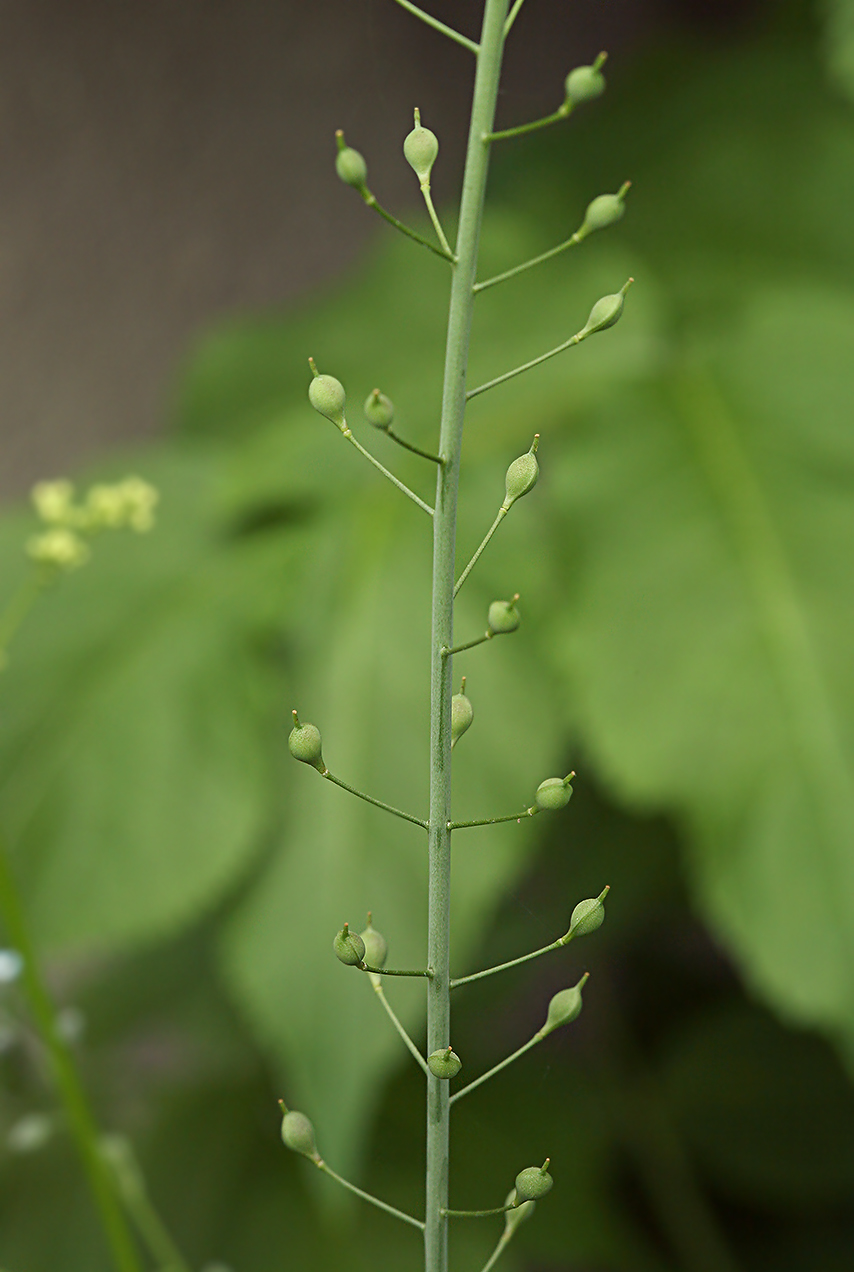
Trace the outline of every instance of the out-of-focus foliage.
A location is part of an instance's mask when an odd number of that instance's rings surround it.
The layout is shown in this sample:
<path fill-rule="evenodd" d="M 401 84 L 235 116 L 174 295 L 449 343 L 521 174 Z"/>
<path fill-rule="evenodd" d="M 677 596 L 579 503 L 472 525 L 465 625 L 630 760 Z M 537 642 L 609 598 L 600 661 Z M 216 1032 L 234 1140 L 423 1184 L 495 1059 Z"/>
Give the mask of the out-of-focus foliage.
<path fill-rule="evenodd" d="M 833 81 L 849 98 L 854 98 L 854 5 L 851 0 L 824 0 L 825 18 L 825 55 Z"/>
<path fill-rule="evenodd" d="M 673 48 L 630 76 L 613 74 L 604 99 L 550 136 L 508 143 L 496 160 L 482 274 L 492 274 L 567 237 L 592 196 L 634 179 L 625 221 L 549 266 L 487 292 L 479 300 L 469 378 L 475 384 L 543 351 L 582 326 L 594 299 L 637 277 L 618 327 L 472 403 L 463 459 L 460 558 L 467 559 L 501 502 L 505 466 L 540 432 L 541 483 L 512 513 L 460 596 L 458 639 L 481 633 L 489 600 L 521 591 L 521 631 L 456 660 L 476 709 L 475 725 L 455 752 L 455 816 L 475 817 L 524 807 L 541 777 L 576 766 L 583 776 L 572 804 L 560 817 L 459 833 L 455 841 L 454 952 L 460 972 L 554 939 L 576 901 L 612 884 L 607 926 L 554 961 L 460 993 L 453 1041 L 470 1077 L 531 1036 L 551 993 L 592 970 L 582 1021 L 459 1108 L 453 1177 L 461 1205 L 494 1205 L 520 1166 L 551 1153 L 567 1207 L 544 1203 L 517 1242 L 541 1262 L 613 1269 L 808 1272 L 851 1267 L 852 1091 L 821 1041 L 785 1031 L 772 1017 L 818 1027 L 854 1053 L 854 799 L 852 795 L 852 559 L 854 251 L 846 213 L 854 164 L 854 113 L 824 90 L 801 31 L 725 53 Z M 160 526 L 145 542 L 99 545 L 95 561 L 42 603 L 16 647 L 2 687 L 0 811 L 41 942 L 53 951 L 122 958 L 85 1005 L 102 1032 L 87 1041 L 88 1080 L 108 1114 L 139 1140 L 156 1196 L 195 1260 L 225 1257 L 241 1272 L 291 1266 L 418 1266 L 417 1238 L 368 1213 L 355 1236 L 340 1215 L 315 1232 L 301 1196 L 307 1169 L 277 1148 L 274 1107 L 255 1048 L 271 1058 L 289 1103 L 311 1114 L 323 1156 L 397 1204 L 419 1210 L 422 1104 L 415 1066 L 384 1085 L 402 1055 L 364 981 L 331 958 L 332 933 L 371 908 L 399 966 L 423 957 L 425 864 L 421 832 L 355 802 L 286 757 L 289 708 L 322 728 L 326 763 L 343 778 L 420 815 L 426 802 L 429 527 L 421 514 L 361 462 L 305 403 L 307 354 L 348 386 L 350 425 L 428 499 L 431 472 L 362 424 L 360 403 L 376 384 L 396 401 L 400 432 L 428 448 L 436 438 L 447 287 L 445 266 L 408 243 L 382 238 L 374 256 L 338 290 L 291 319 L 242 322 L 209 338 L 188 369 L 174 437 L 136 460 L 162 491 Z M 57 1152 L 6 1166 L 0 1204 L 0 1255 L 10 1269 L 99 1268 L 99 1248 L 72 1190 L 60 1198 L 62 1242 L 25 1218 L 29 1196 L 59 1192 L 69 1166 Z M 680 870 L 691 901 L 763 1007 L 747 1003 L 682 907 Z M 625 810 L 666 815 L 681 832 L 681 857 L 661 827 L 610 812 L 589 796 L 594 777 Z M 13 581 L 29 523 L 19 515 L 0 526 L 3 576 Z M 483 1264 L 493 1235 L 469 1224 L 454 1232 L 459 1267 Z M 30 1081 L 19 1069 L 0 1113 L 10 1121 L 33 1103 Z M 423 1006 L 418 986 L 388 988 L 416 1035 Z M 139 1093 L 115 1077 L 115 1038 L 129 1074 L 158 1073 Z M 368 1151 L 370 1124 L 384 1097 L 382 1151 Z M 155 1090 L 167 1103 L 155 1125 L 144 1112 Z M 543 872 L 521 890 L 539 847 Z"/>

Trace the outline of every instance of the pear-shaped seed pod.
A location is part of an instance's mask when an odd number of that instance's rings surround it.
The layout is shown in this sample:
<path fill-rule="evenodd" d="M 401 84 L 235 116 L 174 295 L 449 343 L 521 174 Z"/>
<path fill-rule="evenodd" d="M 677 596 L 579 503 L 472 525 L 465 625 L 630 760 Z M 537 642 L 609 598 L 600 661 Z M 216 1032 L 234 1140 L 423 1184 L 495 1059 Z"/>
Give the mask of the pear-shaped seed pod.
<path fill-rule="evenodd" d="M 535 796 L 536 807 L 542 810 L 558 810 L 566 806 L 570 800 L 574 789 L 570 784 L 572 774 L 564 778 L 550 778 L 545 780 L 538 786 Z"/>
<path fill-rule="evenodd" d="M 546 1195 L 553 1186 L 553 1180 L 548 1172 L 549 1160 L 548 1158 L 542 1167 L 530 1167 L 520 1171 L 515 1180 L 515 1188 L 517 1200 L 520 1204 L 525 1201 L 536 1200 Z"/>
<path fill-rule="evenodd" d="M 518 594 L 509 601 L 494 601 L 490 606 L 488 612 L 488 629 L 493 635 L 511 633 L 519 627 L 520 617 L 516 604 L 519 598 Z"/>
<path fill-rule="evenodd" d="M 299 721 L 296 711 L 293 711 L 294 728 L 290 732 L 288 739 L 288 747 L 291 754 L 297 760 L 310 764 L 320 770 L 324 767 L 322 757 L 322 743 L 320 731 L 315 725 L 309 723 L 303 724 Z"/>
<path fill-rule="evenodd" d="M 605 79 L 598 67 L 591 65 L 585 65 L 573 69 L 566 78 L 565 83 L 566 100 L 571 106 L 575 106 L 598 97 L 604 92 L 606 85 Z"/>
<path fill-rule="evenodd" d="M 536 1206 L 535 1200 L 525 1201 L 517 1204 L 518 1200 L 515 1187 L 507 1194 L 504 1205 L 514 1207 L 505 1213 L 505 1236 L 509 1237 L 514 1233 L 519 1224 L 532 1216 Z"/>
<path fill-rule="evenodd" d="M 337 174 L 342 181 L 357 189 L 362 189 L 366 186 L 367 176 L 367 166 L 365 160 L 361 154 L 353 148 L 346 146 L 337 153 L 335 164 Z"/>
<path fill-rule="evenodd" d="M 364 960 L 370 967 L 381 968 L 385 965 L 388 954 L 388 945 L 386 940 L 380 932 L 373 926 L 371 917 L 369 913 L 367 927 L 360 935 L 364 948 Z"/>
<path fill-rule="evenodd" d="M 453 748 L 458 740 L 468 729 L 472 724 L 474 712 L 471 702 L 465 692 L 465 678 L 463 678 L 460 693 L 452 696 L 451 703 L 451 747 Z"/>
<path fill-rule="evenodd" d="M 591 201 L 586 210 L 584 220 L 579 231 L 579 236 L 583 237 L 592 232 L 606 228 L 621 219 L 625 212 L 625 195 L 631 185 L 627 181 L 617 194 L 605 194 L 598 196 Z"/>
<path fill-rule="evenodd" d="M 556 1029 L 572 1022 L 580 1015 L 582 1008 L 582 990 L 587 978 L 586 974 L 576 985 L 558 992 L 550 1001 L 546 1021 L 540 1032 L 540 1036 L 544 1038 Z"/>
<path fill-rule="evenodd" d="M 437 1078 L 447 1080 L 454 1078 L 460 1071 L 462 1067 L 461 1061 L 449 1045 L 447 1049 L 434 1051 L 427 1059 L 428 1066 L 432 1074 Z"/>
<path fill-rule="evenodd" d="M 300 1153 L 316 1161 L 320 1158 L 316 1145 L 313 1125 L 306 1115 L 297 1111 L 285 1111 L 281 1129 L 281 1136 L 284 1143 L 291 1150 Z"/>
<path fill-rule="evenodd" d="M 539 474 L 539 468 L 536 456 L 539 440 L 539 435 L 535 435 L 532 445 L 528 452 L 513 461 L 507 471 L 505 479 L 505 487 L 506 493 L 503 506 L 506 512 L 514 501 L 527 493 L 536 485 Z"/>
<path fill-rule="evenodd" d="M 367 399 L 364 406 L 364 412 L 367 419 L 373 426 L 386 431 L 394 421 L 394 407 L 392 401 L 378 389 L 374 389 Z"/>
<path fill-rule="evenodd" d="M 341 931 L 336 934 L 333 943 L 333 950 L 337 958 L 345 965 L 360 966 L 365 959 L 366 948 L 365 943 L 358 934 L 350 932 L 349 925 L 345 924 Z"/>
<path fill-rule="evenodd" d="M 345 428 L 345 418 L 344 414 L 346 398 L 344 387 L 337 379 L 329 375 L 315 375 L 310 383 L 308 394 L 311 405 L 322 415 L 341 428 Z"/>
<path fill-rule="evenodd" d="M 625 295 L 629 287 L 634 280 L 630 278 L 622 289 L 617 293 L 602 297 L 593 307 L 584 328 L 578 333 L 580 340 L 613 326 L 619 319 L 623 312 Z"/>
<path fill-rule="evenodd" d="M 578 903 L 572 911 L 569 932 L 574 937 L 590 934 L 599 928 L 604 921 L 605 909 L 602 896 L 596 898 L 586 899 Z"/>
<path fill-rule="evenodd" d="M 438 139 L 432 131 L 418 124 L 404 139 L 403 148 L 405 157 L 423 185 L 428 181 L 432 167 L 437 157 L 439 148 Z"/>

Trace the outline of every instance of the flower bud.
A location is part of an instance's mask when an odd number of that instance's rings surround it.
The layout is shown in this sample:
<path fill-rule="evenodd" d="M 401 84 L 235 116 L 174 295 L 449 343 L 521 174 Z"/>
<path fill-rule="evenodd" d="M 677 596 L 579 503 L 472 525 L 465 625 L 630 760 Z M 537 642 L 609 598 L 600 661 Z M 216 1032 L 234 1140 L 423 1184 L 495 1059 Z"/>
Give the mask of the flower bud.
<path fill-rule="evenodd" d="M 618 293 L 608 295 L 600 299 L 593 307 L 584 328 L 578 334 L 579 341 L 589 336 L 612 326 L 618 321 L 623 311 L 625 294 L 634 280 L 631 277 Z"/>
<path fill-rule="evenodd" d="M 41 520 L 54 525 L 63 525 L 74 524 L 76 511 L 73 507 L 74 487 L 70 481 L 62 479 L 38 482 L 32 488 L 31 497 L 35 510 Z"/>
<path fill-rule="evenodd" d="M 473 718 L 473 708 L 470 700 L 465 693 L 465 678 L 463 676 L 460 693 L 452 696 L 451 703 L 451 747 L 453 748 L 456 743 L 472 724 Z"/>
<path fill-rule="evenodd" d="M 374 389 L 367 399 L 364 406 L 364 412 L 367 419 L 373 426 L 386 431 L 394 421 L 394 407 L 390 399 L 378 389 Z"/>
<path fill-rule="evenodd" d="M 438 154 L 439 146 L 438 139 L 432 131 L 420 125 L 420 113 L 416 108 L 415 115 L 415 127 L 404 140 L 403 147 L 405 158 L 417 175 L 422 185 L 428 183 L 431 170 Z"/>
<path fill-rule="evenodd" d="M 518 593 L 509 601 L 495 601 L 489 606 L 488 615 L 488 629 L 492 635 L 511 633 L 519 627 L 520 621 L 520 616 L 516 606 L 519 597 Z"/>
<path fill-rule="evenodd" d="M 310 764 L 321 772 L 324 768 L 321 750 L 321 735 L 319 730 L 315 725 L 308 723 L 302 725 L 295 709 L 292 713 L 294 726 L 288 737 L 288 747 L 292 756 L 299 761 Z"/>
<path fill-rule="evenodd" d="M 538 809 L 551 811 L 560 809 L 566 806 L 572 797 L 573 789 L 570 783 L 574 773 L 570 773 L 565 779 L 555 778 L 546 779 L 538 786 L 535 796 L 535 804 Z"/>
<path fill-rule="evenodd" d="M 519 1203 L 515 1188 L 510 1191 L 505 1199 L 505 1205 L 514 1207 L 505 1213 L 505 1225 L 504 1236 L 509 1238 L 520 1224 L 533 1215 L 536 1203 L 532 1200 Z"/>
<path fill-rule="evenodd" d="M 387 960 L 388 950 L 387 942 L 381 933 L 373 927 L 371 914 L 369 912 L 367 926 L 360 936 L 365 949 L 364 960 L 370 967 L 382 968 Z"/>
<path fill-rule="evenodd" d="M 583 223 L 577 233 L 578 238 L 583 238 L 592 232 L 606 228 L 621 219 L 625 211 L 625 196 L 632 183 L 626 182 L 616 194 L 605 194 L 595 197 L 587 207 Z"/>
<path fill-rule="evenodd" d="M 340 179 L 345 183 L 359 190 L 366 188 L 367 172 L 366 162 L 360 153 L 346 145 L 342 130 L 337 130 L 336 135 L 338 150 L 336 158 L 336 171 Z"/>
<path fill-rule="evenodd" d="M 79 568 L 90 558 L 90 548 L 73 530 L 57 526 L 31 538 L 26 545 L 27 554 L 35 563 L 61 571 L 69 571 Z"/>
<path fill-rule="evenodd" d="M 309 361 L 313 374 L 313 378 L 310 384 L 308 394 L 311 405 L 321 414 L 343 430 L 346 426 L 344 412 L 346 396 L 343 386 L 335 377 L 318 374 L 314 361 L 310 357 Z"/>
<path fill-rule="evenodd" d="M 291 1150 L 306 1156 L 317 1162 L 320 1158 L 316 1145 L 314 1128 L 307 1116 L 300 1112 L 286 1110 L 283 1102 L 279 1101 L 284 1113 L 281 1129 L 281 1136 L 284 1143 Z"/>
<path fill-rule="evenodd" d="M 605 55 L 601 53 L 594 64 L 577 67 L 570 72 L 565 81 L 566 102 L 573 107 L 598 97 L 605 91 L 606 83 L 600 68 L 605 59 Z"/>
<path fill-rule="evenodd" d="M 450 1046 L 446 1049 L 434 1051 L 427 1059 L 428 1066 L 434 1077 L 448 1081 L 453 1078 L 460 1072 L 462 1065 L 458 1056 Z"/>
<path fill-rule="evenodd" d="M 515 1183 L 516 1198 L 518 1203 L 541 1198 L 549 1192 L 553 1185 L 553 1180 L 547 1170 L 551 1159 L 547 1159 L 542 1167 L 531 1167 L 520 1171 L 516 1178 Z"/>
<path fill-rule="evenodd" d="M 562 990 L 553 996 L 549 1004 L 546 1021 L 538 1035 L 541 1040 L 555 1030 L 566 1024 L 571 1023 L 580 1015 L 582 1008 L 582 996 L 581 992 L 588 978 L 586 973 L 575 986 Z"/>
<path fill-rule="evenodd" d="M 515 500 L 529 492 L 536 484 L 539 474 L 538 462 L 536 456 L 539 440 L 539 433 L 534 437 L 530 451 L 516 459 L 508 468 L 505 479 L 505 485 L 506 493 L 503 505 L 504 511 L 508 510 Z"/>
<path fill-rule="evenodd" d="M 365 943 L 359 935 L 350 932 L 349 925 L 345 923 L 342 929 L 336 935 L 333 942 L 333 950 L 337 958 L 344 964 L 354 966 L 360 966 L 365 959 L 366 949 Z"/>
<path fill-rule="evenodd" d="M 604 921 L 605 913 L 604 900 L 609 890 L 607 886 L 598 897 L 581 901 L 574 908 L 571 915 L 570 926 L 567 933 L 567 939 L 592 933 L 600 927 Z"/>

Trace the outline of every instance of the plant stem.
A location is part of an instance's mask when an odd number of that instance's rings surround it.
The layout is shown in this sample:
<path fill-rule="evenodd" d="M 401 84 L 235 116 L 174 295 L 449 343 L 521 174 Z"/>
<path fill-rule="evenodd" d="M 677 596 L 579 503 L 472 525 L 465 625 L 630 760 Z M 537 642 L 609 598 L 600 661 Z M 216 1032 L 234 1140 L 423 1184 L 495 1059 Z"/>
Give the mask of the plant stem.
<path fill-rule="evenodd" d="M 571 111 L 571 106 L 565 101 L 556 111 L 549 115 L 528 123 L 513 127 L 490 134 L 489 141 L 501 140 L 526 134 L 567 118 Z"/>
<path fill-rule="evenodd" d="M 538 1032 L 526 1043 L 502 1061 L 450 1097 L 450 1103 L 453 1104 L 475 1089 L 512 1063 L 540 1042 L 546 1035 Z"/>
<path fill-rule="evenodd" d="M 379 471 L 423 510 L 433 517 L 433 509 L 387 469 L 364 447 L 355 438 L 348 427 L 342 431 L 344 437 L 353 444 L 360 453 Z"/>
<path fill-rule="evenodd" d="M 8 647 L 21 624 L 42 592 L 48 584 L 49 580 L 44 570 L 33 570 L 14 593 L 0 616 L 0 671 L 5 665 Z"/>
<path fill-rule="evenodd" d="M 417 455 L 440 465 L 443 463 L 442 459 L 438 456 L 425 451 L 402 438 L 389 427 L 383 430 L 389 438 L 402 447 Z"/>
<path fill-rule="evenodd" d="M 385 220 L 405 235 L 437 255 L 454 265 L 455 259 L 449 248 L 438 247 L 423 236 L 400 221 L 381 206 L 371 191 L 366 187 L 361 187 L 360 192 L 365 203 L 372 208 Z"/>
<path fill-rule="evenodd" d="M 505 1231 L 499 1240 L 492 1254 L 480 1272 L 490 1272 L 509 1243 L 512 1238 L 512 1232 Z"/>
<path fill-rule="evenodd" d="M 492 639 L 492 632 L 488 632 L 483 635 L 468 642 L 442 651 L 444 657 L 448 657 L 477 646 L 491 639 Z"/>
<path fill-rule="evenodd" d="M 429 215 L 440 243 L 445 252 L 453 259 L 454 255 L 447 240 L 434 206 L 431 195 L 429 182 L 421 185 L 421 191 Z"/>
<path fill-rule="evenodd" d="M 572 236 L 555 247 L 508 270 L 486 280 L 475 284 L 474 291 L 478 293 L 525 271 L 556 256 L 569 248 L 583 241 L 576 230 Z"/>
<path fill-rule="evenodd" d="M 449 38 L 477 55 L 480 47 L 475 43 L 417 7 L 409 0 L 395 0 L 400 6 L 421 19 L 425 23 L 445 35 Z"/>
<path fill-rule="evenodd" d="M 478 548 L 458 579 L 454 588 L 454 597 L 455 597 L 488 544 L 509 509 L 502 504 L 492 525 Z M 465 397 L 474 396 L 470 391 Z"/>
<path fill-rule="evenodd" d="M 333 1171 L 321 1158 L 315 1162 L 318 1168 L 345 1188 L 361 1198 L 388 1213 L 424 1231 L 425 1226 L 423 1222 L 411 1216 L 384 1202 L 354 1185 Z"/>
<path fill-rule="evenodd" d="M 536 366 L 575 345 L 580 343 L 580 335 L 577 333 L 558 346 L 530 361 L 517 367 L 510 371 L 469 391 L 466 397 L 470 399 Z"/>
<path fill-rule="evenodd" d="M 362 963 L 360 969 L 374 976 L 384 976 L 417 977 L 432 978 L 433 974 L 430 969 L 418 970 L 402 970 L 374 967 L 367 963 Z"/>
<path fill-rule="evenodd" d="M 504 31 L 504 36 L 505 40 L 511 29 L 525 0 L 514 0 L 513 6 L 505 22 Z"/>
<path fill-rule="evenodd" d="M 520 812 L 498 817 L 460 822 L 453 822 L 449 823 L 449 829 L 453 830 L 505 823 L 512 821 L 521 822 L 522 818 L 535 816 L 540 810 L 535 805 Z"/>
<path fill-rule="evenodd" d="M 474 89 L 457 238 L 457 262 L 452 282 L 447 335 L 439 452 L 444 462 L 438 473 L 434 527 L 431 645 L 430 805 L 428 847 L 428 964 L 436 973 L 427 986 L 427 1053 L 448 1047 L 450 1031 L 450 934 L 451 660 L 442 656 L 442 649 L 453 647 L 453 612 L 456 515 L 462 433 L 466 404 L 465 383 L 473 309 L 478 247 L 487 176 L 490 145 L 484 141 L 494 122 L 508 0 L 486 0 Z M 425 1272 L 447 1272 L 447 1218 L 442 1212 L 448 1205 L 449 1084 L 430 1075 L 427 1085 L 426 1209 L 425 1218 Z"/>
<path fill-rule="evenodd" d="M 10 943 L 23 957 L 22 979 L 36 1024 L 49 1055 L 58 1091 L 111 1252 L 115 1267 L 121 1272 L 141 1272 L 141 1264 L 99 1145 L 99 1134 L 71 1054 L 57 1030 L 55 1009 L 37 963 L 23 908 L 8 860 L 5 844 L 0 841 L 0 910 Z"/>
<path fill-rule="evenodd" d="M 445 1216 L 452 1217 L 482 1217 L 505 1213 L 509 1210 L 517 1208 L 513 1202 L 499 1207 L 480 1210 L 461 1210 L 445 1209 L 443 1212 Z"/>
<path fill-rule="evenodd" d="M 374 980 L 373 987 L 380 1002 L 396 1030 L 406 1046 L 426 1075 L 430 1076 L 430 1071 L 425 1060 L 408 1034 L 386 998 L 382 984 Z"/>
<path fill-rule="evenodd" d="M 524 963 L 561 947 L 569 942 L 563 938 L 559 938 L 547 946 L 520 957 L 467 976 L 450 980 L 450 986 L 452 990 L 462 985 L 473 982 Z"/>
<path fill-rule="evenodd" d="M 321 770 L 321 776 L 348 792 L 368 803 L 392 814 L 402 819 L 426 829 L 429 827 L 427 822 L 366 794 L 353 787 L 336 776 L 327 769 Z"/>

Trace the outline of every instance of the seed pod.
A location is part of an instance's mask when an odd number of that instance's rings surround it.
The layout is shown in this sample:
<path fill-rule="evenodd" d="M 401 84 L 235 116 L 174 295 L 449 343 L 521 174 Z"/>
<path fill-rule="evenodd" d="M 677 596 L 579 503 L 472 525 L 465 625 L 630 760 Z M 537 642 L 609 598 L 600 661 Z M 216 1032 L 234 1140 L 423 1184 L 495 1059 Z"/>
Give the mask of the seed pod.
<path fill-rule="evenodd" d="M 515 1188 L 510 1191 L 505 1199 L 505 1205 L 514 1207 L 505 1213 L 505 1230 L 504 1235 L 509 1238 L 520 1224 L 533 1215 L 536 1204 L 533 1200 L 518 1203 L 517 1195 Z"/>
<path fill-rule="evenodd" d="M 438 154 L 439 146 L 438 140 L 434 133 L 420 124 L 420 113 L 416 108 L 415 115 L 415 127 L 406 137 L 403 144 L 404 155 L 418 177 L 422 185 L 428 183 L 431 170 Z"/>
<path fill-rule="evenodd" d="M 337 958 L 344 964 L 354 966 L 360 966 L 365 959 L 366 949 L 365 943 L 360 935 L 350 932 L 349 925 L 345 923 L 341 931 L 336 934 L 333 943 L 333 950 Z"/>
<path fill-rule="evenodd" d="M 459 739 L 471 725 L 473 720 L 473 707 L 465 692 L 465 678 L 463 676 L 460 693 L 452 696 L 451 703 L 451 747 L 453 748 Z"/>
<path fill-rule="evenodd" d="M 510 601 L 495 601 L 489 606 L 488 615 L 488 628 L 491 634 L 504 634 L 514 632 L 520 625 L 520 616 L 516 606 L 519 597 L 517 593 Z"/>
<path fill-rule="evenodd" d="M 290 1150 L 304 1155 L 315 1161 L 321 1160 L 316 1145 L 314 1128 L 307 1116 L 300 1112 L 286 1110 L 284 1104 L 280 1101 L 284 1114 L 281 1129 L 281 1136 L 284 1143 Z"/>
<path fill-rule="evenodd" d="M 314 375 L 310 384 L 308 394 L 311 405 L 321 414 L 343 430 L 347 426 L 344 414 L 346 395 L 342 384 L 333 376 L 317 374 L 313 359 L 308 359 Z"/>
<path fill-rule="evenodd" d="M 553 1186 L 553 1180 L 547 1170 L 551 1159 L 547 1159 L 542 1167 L 531 1167 L 520 1171 L 515 1180 L 515 1188 L 517 1200 L 520 1204 L 525 1201 L 536 1200 L 546 1195 Z"/>
<path fill-rule="evenodd" d="M 544 1038 L 556 1029 L 566 1024 L 571 1023 L 580 1015 L 582 1008 L 582 996 L 581 992 L 588 978 L 586 973 L 575 986 L 562 990 L 552 997 L 547 1014 L 547 1020 L 539 1032 L 539 1037 Z"/>
<path fill-rule="evenodd" d="M 461 1061 L 449 1045 L 447 1049 L 434 1051 L 427 1059 L 428 1066 L 432 1074 L 437 1078 L 447 1080 L 454 1078 L 460 1071 L 462 1067 Z"/>
<path fill-rule="evenodd" d="M 367 399 L 364 406 L 364 412 L 367 419 L 373 426 L 386 431 L 394 421 L 394 407 L 390 399 L 378 389 L 374 389 Z"/>
<path fill-rule="evenodd" d="M 558 810 L 566 806 L 570 800 L 573 792 L 570 782 L 574 774 L 569 774 L 565 779 L 551 778 L 545 780 L 538 786 L 535 796 L 535 806 L 542 810 Z"/>
<path fill-rule="evenodd" d="M 343 131 L 337 130 L 336 137 L 338 152 L 336 158 L 336 170 L 340 179 L 347 184 L 357 189 L 361 190 L 366 188 L 367 172 L 366 162 L 359 152 L 347 146 L 344 140 Z"/>
<path fill-rule="evenodd" d="M 578 334 L 579 340 L 584 339 L 593 334 L 613 326 L 619 319 L 623 311 L 625 294 L 634 280 L 631 277 L 618 293 L 608 295 L 600 299 L 593 307 L 584 328 Z"/>
<path fill-rule="evenodd" d="M 604 900 L 609 890 L 607 886 L 598 897 L 583 900 L 576 905 L 572 911 L 569 930 L 566 936 L 570 937 L 583 936 L 591 933 L 598 929 L 604 921 L 605 913 Z"/>
<path fill-rule="evenodd" d="M 369 912 L 366 929 L 360 935 L 365 951 L 364 960 L 370 967 L 382 968 L 385 964 L 388 953 L 388 947 L 387 942 L 380 932 L 373 927 L 371 914 Z"/>
<path fill-rule="evenodd" d="M 632 183 L 626 182 L 616 194 L 603 194 L 593 199 L 586 209 L 584 220 L 578 232 L 578 237 L 582 238 L 595 231 L 606 228 L 621 219 L 625 211 L 625 196 Z"/>
<path fill-rule="evenodd" d="M 302 725 L 295 709 L 292 713 L 294 726 L 288 737 L 288 747 L 292 756 L 299 761 L 307 763 L 321 771 L 325 768 L 321 751 L 321 735 L 319 730 L 315 725 L 308 723 Z"/>
<path fill-rule="evenodd" d="M 539 468 L 536 456 L 539 440 L 539 433 L 534 437 L 531 447 L 528 452 L 513 461 L 507 471 L 505 479 L 506 496 L 502 506 L 506 512 L 517 499 L 530 491 L 536 484 L 539 474 Z"/>
<path fill-rule="evenodd" d="M 594 64 L 576 67 L 570 72 L 565 81 L 566 102 L 573 107 L 600 96 L 605 91 L 606 83 L 598 65 Z"/>

